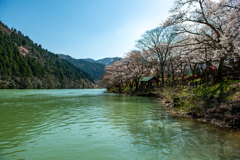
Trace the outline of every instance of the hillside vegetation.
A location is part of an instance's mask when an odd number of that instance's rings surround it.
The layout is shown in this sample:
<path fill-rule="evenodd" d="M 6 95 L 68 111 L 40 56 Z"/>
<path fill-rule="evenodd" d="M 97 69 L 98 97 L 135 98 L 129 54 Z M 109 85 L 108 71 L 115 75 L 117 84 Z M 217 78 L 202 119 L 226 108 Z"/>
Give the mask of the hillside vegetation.
<path fill-rule="evenodd" d="M 194 117 L 192 118 L 197 118 L 203 121 L 212 123 L 218 125 L 222 127 L 227 127 L 231 126 L 236 128 L 240 128 L 240 80 L 229 80 L 227 81 L 215 82 L 210 82 L 203 84 L 198 87 L 194 88 L 185 86 L 173 87 L 166 88 L 159 91 L 160 97 L 164 97 L 165 101 L 171 109 L 171 112 L 179 116 L 185 116 L 183 115 Z"/>
<path fill-rule="evenodd" d="M 11 31 L 7 26 L 0 22 L 0 88 L 20 88 L 24 89 L 31 88 L 92 88 L 94 84 L 94 80 L 91 75 L 80 69 L 76 67 L 72 64 L 66 60 L 59 58 L 59 56 L 47 50 L 42 48 L 42 46 L 35 43 L 27 36 L 26 36 L 12 27 Z"/>
<path fill-rule="evenodd" d="M 100 80 L 102 76 L 105 72 L 104 70 L 105 66 L 106 65 L 99 63 L 94 62 L 96 61 L 90 62 L 80 59 L 75 59 L 70 56 L 61 54 L 59 54 L 59 56 L 61 59 L 65 59 L 70 62 L 77 67 L 88 73 L 96 80 Z"/>

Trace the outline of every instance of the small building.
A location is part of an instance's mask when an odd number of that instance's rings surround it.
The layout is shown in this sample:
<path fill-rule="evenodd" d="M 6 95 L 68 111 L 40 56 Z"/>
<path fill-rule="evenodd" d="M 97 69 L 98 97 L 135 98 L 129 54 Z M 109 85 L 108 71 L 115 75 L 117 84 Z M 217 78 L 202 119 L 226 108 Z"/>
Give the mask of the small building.
<path fill-rule="evenodd" d="M 160 80 L 154 76 L 149 76 L 151 77 L 145 77 L 140 80 L 141 86 L 142 89 L 146 89 L 146 88 L 150 89 L 151 88 L 155 88 L 159 86 L 159 84 Z"/>

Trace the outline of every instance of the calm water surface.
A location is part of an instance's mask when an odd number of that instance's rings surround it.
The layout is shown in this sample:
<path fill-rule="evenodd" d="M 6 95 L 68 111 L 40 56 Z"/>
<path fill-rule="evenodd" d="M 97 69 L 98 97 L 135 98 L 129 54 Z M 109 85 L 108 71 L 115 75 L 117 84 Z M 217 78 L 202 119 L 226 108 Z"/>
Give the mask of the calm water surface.
<path fill-rule="evenodd" d="M 0 160 L 13 160 L 17 159 L 22 160 L 64 160 L 71 159 L 94 160 L 98 159 L 107 160 L 124 159 L 135 160 L 176 159 L 202 159 L 206 160 L 219 159 L 240 159 L 240 136 L 239 132 L 227 132 L 206 124 L 182 118 L 174 118 L 164 113 L 164 107 L 157 103 L 153 103 L 153 99 L 140 97 L 133 97 L 122 95 L 102 93 L 106 90 L 97 89 L 93 90 L 89 89 L 83 90 L 0 90 Z"/>

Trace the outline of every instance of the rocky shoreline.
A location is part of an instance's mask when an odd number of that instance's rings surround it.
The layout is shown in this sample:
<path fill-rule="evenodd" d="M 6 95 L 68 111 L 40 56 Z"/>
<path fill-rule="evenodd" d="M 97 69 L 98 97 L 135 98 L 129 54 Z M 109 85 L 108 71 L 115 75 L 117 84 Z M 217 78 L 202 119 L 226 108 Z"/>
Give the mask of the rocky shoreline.
<path fill-rule="evenodd" d="M 240 128 L 236 126 L 231 125 L 231 123 L 227 122 L 226 122 L 222 119 L 217 119 L 213 117 L 209 116 L 209 114 L 203 114 L 199 115 L 189 112 L 180 111 L 175 108 L 173 103 L 168 103 L 170 102 L 163 98 L 159 98 L 155 101 L 157 102 L 165 105 L 167 109 L 166 113 L 172 116 L 177 117 L 193 119 L 197 121 L 214 125 L 219 128 L 224 129 L 230 130 L 228 129 L 240 131 Z"/>

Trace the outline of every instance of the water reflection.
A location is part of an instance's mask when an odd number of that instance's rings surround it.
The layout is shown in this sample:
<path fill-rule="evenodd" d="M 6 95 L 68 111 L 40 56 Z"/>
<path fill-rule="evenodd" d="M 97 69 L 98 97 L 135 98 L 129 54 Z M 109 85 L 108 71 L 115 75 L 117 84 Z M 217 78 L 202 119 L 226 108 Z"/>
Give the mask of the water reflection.
<path fill-rule="evenodd" d="M 129 132 L 128 136 L 130 135 L 134 138 L 132 142 L 140 150 L 142 154 L 141 156 L 147 159 L 149 154 L 153 155 L 157 159 L 190 159 L 194 158 L 207 159 L 232 159 L 239 158 L 240 152 L 239 153 L 240 143 L 240 137 L 237 133 L 233 132 L 232 137 L 227 137 L 229 134 L 214 127 L 187 119 L 181 118 L 174 118 L 164 113 L 164 107 L 159 108 L 159 104 L 153 103 L 149 103 L 149 99 L 134 97 L 122 96 L 122 102 L 116 97 L 106 97 L 105 103 L 107 107 L 105 116 L 109 118 L 115 126 L 119 126 L 124 133 Z M 231 139 L 233 137 L 235 141 Z M 146 153 L 150 151 L 150 154 Z"/>

